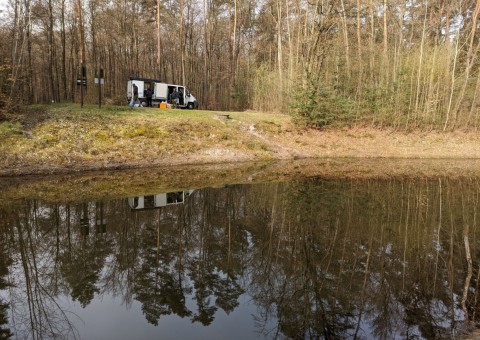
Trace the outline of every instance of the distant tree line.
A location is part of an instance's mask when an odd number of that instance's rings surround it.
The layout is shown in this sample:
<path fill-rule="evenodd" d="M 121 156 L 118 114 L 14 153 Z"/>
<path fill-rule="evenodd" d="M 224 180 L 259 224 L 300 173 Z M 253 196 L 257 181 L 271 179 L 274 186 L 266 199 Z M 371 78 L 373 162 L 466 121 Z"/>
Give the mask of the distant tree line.
<path fill-rule="evenodd" d="M 311 126 L 321 126 L 335 122 L 343 122 L 403 128 L 433 128 L 437 129 L 476 128 L 479 122 L 479 94 L 480 86 L 478 52 L 480 45 L 479 21 L 480 1 L 468 0 L 233 0 L 139 0 L 10 0 L 0 27 L 0 99 L 2 103 L 46 103 L 79 100 L 80 89 L 77 83 L 83 65 L 87 79 L 86 100 L 94 101 L 98 96 L 92 80 L 102 67 L 105 72 L 105 95 L 111 103 L 123 104 L 126 100 L 126 80 L 131 76 L 154 78 L 187 85 L 205 109 L 232 110 L 250 109 L 295 114 L 299 122 Z"/>

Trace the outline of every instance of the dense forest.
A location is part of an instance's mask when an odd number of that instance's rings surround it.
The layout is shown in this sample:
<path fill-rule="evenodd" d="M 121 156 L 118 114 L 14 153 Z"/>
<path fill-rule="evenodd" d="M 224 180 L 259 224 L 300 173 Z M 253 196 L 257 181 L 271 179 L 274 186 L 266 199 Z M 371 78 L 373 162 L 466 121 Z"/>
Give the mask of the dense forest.
<path fill-rule="evenodd" d="M 221 110 L 254 110 L 293 113 L 311 125 L 319 126 L 339 121 L 356 122 L 376 126 L 417 127 L 441 129 L 476 128 L 479 122 L 479 98 L 480 86 L 478 54 L 480 39 L 478 30 L 479 0 L 230 0 L 139 0 L 8 0 L 0 28 L 0 105 L 79 101 L 80 86 L 76 84 L 84 67 L 87 83 L 85 99 L 94 103 L 98 92 L 93 81 L 102 68 L 105 76 L 104 94 L 110 104 L 126 103 L 126 81 L 130 76 L 160 79 L 165 82 L 186 84 L 199 101 L 201 108 Z"/>

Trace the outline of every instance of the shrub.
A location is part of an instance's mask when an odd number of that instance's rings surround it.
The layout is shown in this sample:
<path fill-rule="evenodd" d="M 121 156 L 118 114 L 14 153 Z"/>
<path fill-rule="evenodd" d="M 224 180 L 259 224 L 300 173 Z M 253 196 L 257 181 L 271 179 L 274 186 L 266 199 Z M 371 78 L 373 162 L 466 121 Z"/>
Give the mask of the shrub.
<path fill-rule="evenodd" d="M 353 115 L 353 104 L 349 99 L 336 92 L 335 90 L 320 86 L 317 81 L 313 81 L 312 77 L 307 77 L 307 86 L 296 86 L 297 90 L 292 95 L 293 98 L 290 111 L 298 125 L 319 128 L 335 123 L 346 123 Z"/>

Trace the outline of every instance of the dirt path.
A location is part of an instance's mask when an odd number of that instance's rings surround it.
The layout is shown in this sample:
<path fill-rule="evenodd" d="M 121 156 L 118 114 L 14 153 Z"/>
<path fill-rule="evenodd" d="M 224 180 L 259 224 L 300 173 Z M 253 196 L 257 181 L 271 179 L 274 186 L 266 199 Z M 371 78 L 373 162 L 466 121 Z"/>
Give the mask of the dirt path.
<path fill-rule="evenodd" d="M 276 158 L 281 159 L 295 159 L 302 158 L 302 156 L 297 148 L 286 145 L 285 140 L 282 140 L 282 142 L 275 141 L 270 138 L 268 138 L 263 134 L 257 131 L 254 125 L 249 125 L 246 129 L 247 132 L 264 143 L 273 155 L 276 155 Z"/>

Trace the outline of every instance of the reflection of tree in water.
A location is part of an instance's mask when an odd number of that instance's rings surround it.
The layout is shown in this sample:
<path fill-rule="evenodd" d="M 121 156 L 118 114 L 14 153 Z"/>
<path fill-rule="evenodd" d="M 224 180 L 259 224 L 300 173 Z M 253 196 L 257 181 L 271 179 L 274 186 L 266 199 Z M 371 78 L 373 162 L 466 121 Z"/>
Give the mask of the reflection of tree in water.
<path fill-rule="evenodd" d="M 93 299 L 95 294 L 99 293 L 100 289 L 97 285 L 100 278 L 100 272 L 104 267 L 106 258 L 111 252 L 111 242 L 101 235 L 94 232 L 94 227 L 91 221 L 91 205 L 87 204 L 83 204 L 79 208 L 78 215 L 83 222 L 80 226 L 80 235 L 75 238 L 73 243 L 69 239 L 62 256 L 60 260 L 61 264 L 61 270 L 66 282 L 71 287 L 71 294 L 73 301 L 78 300 L 84 309 Z"/>
<path fill-rule="evenodd" d="M 214 227 L 218 215 L 212 212 L 213 207 L 209 204 L 194 206 L 170 206 L 151 214 L 144 225 L 141 241 L 143 251 L 141 255 L 143 262 L 141 269 L 136 275 L 136 299 L 142 303 L 142 309 L 150 323 L 157 324 L 159 319 L 162 315 L 175 314 L 181 317 L 191 317 L 192 321 L 208 325 L 213 321 L 217 308 L 221 308 L 227 313 L 231 312 L 238 304 L 238 298 L 242 291 L 234 274 L 229 273 L 229 253 L 224 246 L 225 240 L 225 232 L 218 233 L 219 229 Z M 197 306 L 196 311 L 187 309 L 185 295 L 193 293 Z M 197 224 L 197 218 L 201 223 Z"/>
<path fill-rule="evenodd" d="M 244 292 L 238 283 L 236 277 L 220 272 L 216 272 L 215 268 L 209 265 L 208 261 L 197 260 L 191 261 L 192 269 L 189 274 L 194 283 L 195 294 L 194 297 L 197 303 L 197 313 L 193 316 L 192 321 L 196 321 L 208 326 L 214 319 L 214 315 L 219 307 L 228 314 L 234 310 L 238 305 L 238 298 Z"/>
<path fill-rule="evenodd" d="M 3 339 L 7 339 L 12 338 L 13 334 L 8 326 L 8 311 L 9 305 L 2 300 L 0 303 L 0 338 Z M 6 287 L 2 287 L 3 290 Z"/>
<path fill-rule="evenodd" d="M 197 312 L 193 317 L 192 321 L 199 322 L 206 326 L 210 324 L 214 320 L 214 316 L 216 312 L 217 308 L 212 301 L 213 292 L 212 287 L 213 276 L 208 273 L 200 271 L 197 276 L 193 277 L 195 284 L 195 299 L 197 303 Z"/>
<path fill-rule="evenodd" d="M 229 274 L 227 274 L 226 278 L 220 279 L 220 276 L 214 285 L 216 298 L 215 302 L 217 306 L 223 310 L 228 314 L 234 310 L 239 305 L 238 298 L 244 291 L 237 281 L 235 277 L 233 277 Z"/>
<path fill-rule="evenodd" d="M 352 317 L 354 307 L 349 298 L 340 288 L 336 273 L 329 273 L 329 268 L 337 268 L 331 253 L 334 249 L 338 231 L 329 228 L 320 230 L 324 224 L 328 225 L 330 217 L 318 215 L 323 200 L 340 200 L 342 196 L 335 192 L 328 196 L 324 191 L 321 198 L 316 196 L 320 193 L 311 190 L 307 187 L 293 186 L 294 192 L 286 191 L 282 184 L 276 184 L 271 195 L 255 195 L 256 190 L 249 194 L 258 197 L 271 197 L 277 194 L 277 199 L 259 199 L 253 204 L 255 211 L 248 213 L 249 218 L 255 217 L 257 221 L 253 221 L 246 227 L 251 231 L 258 246 L 253 249 L 251 269 L 253 269 L 252 282 L 249 287 L 249 292 L 263 309 L 257 320 L 259 331 L 274 336 L 281 334 L 291 338 L 344 338 L 347 334 L 347 330 L 354 328 Z M 276 328 L 271 328 L 270 319 L 278 319 Z"/>
<path fill-rule="evenodd" d="M 160 214 L 157 215 L 151 225 L 147 225 L 143 230 L 140 243 L 143 250 L 141 254 L 142 260 L 142 265 L 139 271 L 135 273 L 135 288 L 136 300 L 142 303 L 142 309 L 147 320 L 154 325 L 158 325 L 158 321 L 162 315 L 169 315 L 173 313 L 181 317 L 189 316 L 192 313 L 185 307 L 185 294 L 190 291 L 182 285 L 183 272 L 177 272 L 173 263 L 175 259 L 177 239 L 175 241 L 175 235 L 171 234 L 172 228 L 161 228 Z"/>
<path fill-rule="evenodd" d="M 167 270 L 162 270 L 154 276 L 150 277 L 141 273 L 136 281 L 136 299 L 142 303 L 142 309 L 148 322 L 158 326 L 158 321 L 162 315 L 169 315 L 173 313 L 181 317 L 191 316 L 191 312 L 185 307 L 185 293 L 172 276 Z"/>
<path fill-rule="evenodd" d="M 60 226 L 64 216 L 62 211 L 58 205 L 44 206 L 35 201 L 29 201 L 22 210 L 17 210 L 10 229 L 9 242 L 2 245 L 9 244 L 11 253 L 15 255 L 16 262 L 12 266 L 13 273 L 9 275 L 9 283 L 11 287 L 8 291 L 11 307 L 10 324 L 15 326 L 15 337 L 20 338 L 76 338 L 76 331 L 65 311 L 58 305 L 57 298 L 65 288 L 59 269 L 61 246 Z"/>
<path fill-rule="evenodd" d="M 238 305 L 238 298 L 242 291 L 237 281 L 239 250 L 244 240 L 234 241 L 235 231 L 227 231 L 223 215 L 218 222 L 216 214 L 206 213 L 212 204 L 193 206 L 179 205 L 132 215 L 127 205 L 112 201 L 103 208 L 110 228 L 104 235 L 102 229 L 95 228 L 95 220 L 99 221 L 98 204 L 88 203 L 73 206 L 67 205 L 63 206 L 33 203 L 25 217 L 21 212 L 16 218 L 23 221 L 13 223 L 19 230 L 15 233 L 19 236 L 18 249 L 23 259 L 25 279 L 19 286 L 27 286 L 27 298 L 17 300 L 18 304 L 28 301 L 22 308 L 17 308 L 25 318 L 17 319 L 17 325 L 24 324 L 26 329 L 30 326 L 28 309 L 36 309 L 38 300 L 45 307 L 45 301 L 52 301 L 60 294 L 70 295 L 73 301 L 77 300 L 84 308 L 97 296 L 104 292 L 122 293 L 125 302 L 132 298 L 142 303 L 142 309 L 148 321 L 156 325 L 162 315 L 173 314 L 206 324 L 210 324 L 218 307 L 229 313 Z M 74 334 L 62 310 L 55 311 L 58 305 L 41 311 L 44 320 L 48 320 L 56 334 Z M 197 236 L 200 231 L 199 220 L 210 229 L 201 243 Z M 186 308 L 186 297 L 195 293 L 197 304 L 196 308 Z M 41 325 L 36 328 L 38 336 L 49 334 L 47 329 Z M 223 230 L 217 234 L 217 224 L 221 222 Z M 201 262 L 202 270 L 198 271 L 195 261 Z M 113 261 L 106 263 L 105 259 L 113 254 Z M 199 251 L 207 256 L 197 259 Z M 31 235 L 42 235 L 41 239 Z M 214 237 L 209 241 L 207 234 Z M 163 217 L 160 224 L 160 211 Z"/>
<path fill-rule="evenodd" d="M 72 334 L 65 319 L 52 303 L 61 294 L 70 296 L 84 307 L 104 292 L 121 295 L 124 301 L 138 300 L 148 321 L 156 326 L 163 315 L 176 315 L 204 325 L 211 325 L 219 308 L 230 314 L 238 305 L 240 295 L 246 291 L 260 309 L 256 317 L 258 329 L 263 335 L 296 338 L 446 338 L 458 332 L 460 325 L 467 324 L 460 314 L 463 309 L 470 321 L 478 321 L 478 259 L 480 255 L 477 215 L 479 184 L 474 182 L 404 180 L 362 181 L 329 181 L 313 180 L 198 190 L 182 204 L 141 212 L 130 210 L 128 204 L 116 200 L 105 204 L 105 213 L 109 222 L 106 234 L 94 234 L 95 205 L 61 206 L 29 202 L 24 211 L 17 211 L 16 220 L 9 225 L 1 242 L 18 260 L 15 285 L 26 289 L 10 300 L 18 307 L 16 321 L 27 321 L 29 315 L 38 315 L 49 322 L 36 326 L 36 334 L 48 334 L 45 325 L 55 323 L 57 334 Z M 81 219 L 89 216 L 87 229 L 81 227 Z"/>
<path fill-rule="evenodd" d="M 4 232 L 3 226 L 0 223 L 0 290 L 6 289 L 9 285 L 6 279 L 9 273 L 8 267 L 13 263 L 7 251 L 7 247 L 6 246 L 8 234 Z M 13 334 L 9 327 L 8 322 L 8 314 L 9 304 L 2 298 L 0 298 L 0 339 L 7 339 L 12 338 Z M 2 218 L 2 214 L 0 214 L 0 218 Z"/>
<path fill-rule="evenodd" d="M 261 331 L 270 334 L 282 333 L 292 338 L 317 337 L 337 338 L 366 337 L 391 338 L 397 336 L 406 337 L 447 338 L 461 330 L 462 319 L 458 315 L 459 301 L 455 296 L 461 295 L 465 272 L 462 230 L 456 225 L 478 225 L 474 218 L 478 200 L 474 191 L 457 188 L 457 183 L 440 183 L 442 189 L 436 183 L 409 181 L 312 181 L 270 187 L 270 195 L 265 193 L 266 187 L 255 187 L 245 200 L 252 202 L 248 214 L 251 223 L 244 224 L 253 234 L 256 245 L 252 257 L 253 276 L 249 291 L 263 309 L 258 327 L 272 327 L 268 320 L 277 319 L 277 329 L 266 328 Z M 478 291 L 478 278 L 469 283 L 473 292 Z M 478 297 L 470 293 L 467 302 L 472 301 Z"/>
<path fill-rule="evenodd" d="M 197 197 L 202 204 L 194 215 L 198 216 L 199 222 L 195 232 L 196 248 L 194 252 L 199 254 L 190 258 L 189 263 L 189 275 L 194 282 L 195 294 L 198 309 L 193 320 L 200 322 L 204 325 L 208 325 L 213 321 L 216 310 L 220 308 L 228 314 L 238 306 L 238 298 L 244 291 L 238 282 L 242 269 L 242 250 L 246 246 L 245 234 L 242 230 L 232 227 L 231 218 L 236 216 L 238 207 L 238 197 L 235 193 L 235 188 L 219 190 L 208 189 L 197 193 Z"/>

